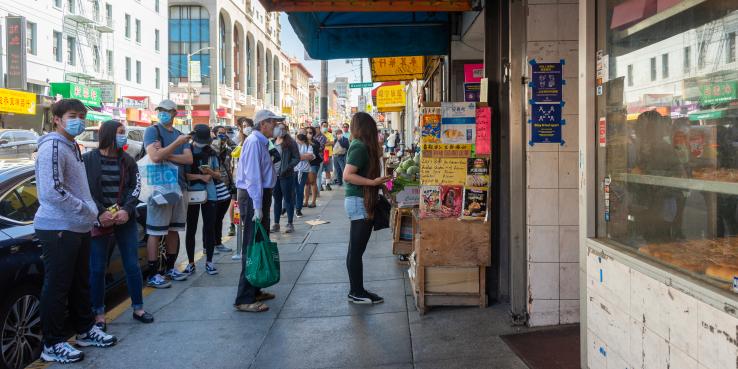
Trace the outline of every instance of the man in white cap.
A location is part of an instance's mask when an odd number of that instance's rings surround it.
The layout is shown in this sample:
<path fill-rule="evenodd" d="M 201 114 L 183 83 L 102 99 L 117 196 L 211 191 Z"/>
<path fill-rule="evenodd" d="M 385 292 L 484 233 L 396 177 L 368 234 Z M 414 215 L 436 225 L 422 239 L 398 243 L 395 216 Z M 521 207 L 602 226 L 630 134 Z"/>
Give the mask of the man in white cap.
<path fill-rule="evenodd" d="M 253 131 L 246 139 L 243 145 L 237 168 L 236 179 L 237 195 L 241 216 L 244 220 L 242 271 L 239 277 L 239 284 L 234 306 L 238 311 L 251 312 L 263 312 L 268 310 L 268 306 L 261 302 L 275 298 L 274 294 L 262 291 L 258 288 L 251 285 L 245 278 L 246 255 L 248 249 L 252 244 L 254 236 L 254 222 L 260 222 L 268 233 L 270 224 L 269 214 L 271 205 L 272 189 L 275 185 L 277 177 L 269 150 L 269 140 L 277 123 L 286 119 L 268 110 L 261 110 L 255 113 Z"/>
<path fill-rule="evenodd" d="M 187 275 L 178 271 L 174 267 L 179 249 L 179 231 L 184 231 L 186 226 L 187 199 L 182 195 L 179 200 L 172 204 L 156 204 L 150 200 L 147 205 L 146 231 L 149 236 L 147 242 L 147 250 L 149 275 L 147 279 L 147 286 L 155 288 L 167 288 L 172 284 L 159 274 L 160 266 L 158 262 L 159 244 L 162 237 L 166 239 L 166 276 L 170 279 L 179 281 L 187 279 Z M 185 172 L 183 166 L 192 164 L 193 158 L 189 142 L 192 137 L 183 134 L 172 126 L 177 112 L 177 104 L 171 100 L 162 100 L 156 108 L 159 123 L 148 127 L 144 133 L 144 146 L 151 161 L 158 163 L 167 161 L 179 165 L 179 183 L 184 194 L 186 188 Z"/>

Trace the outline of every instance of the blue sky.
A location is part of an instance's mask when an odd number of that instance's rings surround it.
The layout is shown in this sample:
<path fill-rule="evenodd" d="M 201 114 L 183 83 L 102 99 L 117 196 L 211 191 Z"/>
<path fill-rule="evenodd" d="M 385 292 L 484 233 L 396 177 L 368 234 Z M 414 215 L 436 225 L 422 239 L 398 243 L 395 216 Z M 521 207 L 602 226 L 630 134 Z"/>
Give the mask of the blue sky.
<path fill-rule="evenodd" d="M 289 21 L 286 13 L 280 12 L 280 21 L 282 28 L 281 37 L 282 47 L 286 54 L 290 56 L 295 57 L 301 61 L 313 75 L 313 80 L 320 81 L 320 61 L 314 60 L 305 60 L 306 57 L 304 47 L 295 33 Z M 352 64 L 347 64 L 344 59 L 329 60 L 328 71 L 328 78 L 329 82 L 333 81 L 335 77 L 348 77 L 350 82 L 359 82 L 360 78 L 360 70 L 358 61 Z M 368 59 L 364 59 L 364 81 L 371 81 L 370 69 L 368 63 Z M 356 105 L 357 97 L 360 91 L 356 89 L 352 91 L 352 105 Z M 366 95 L 369 89 L 365 89 Z"/>

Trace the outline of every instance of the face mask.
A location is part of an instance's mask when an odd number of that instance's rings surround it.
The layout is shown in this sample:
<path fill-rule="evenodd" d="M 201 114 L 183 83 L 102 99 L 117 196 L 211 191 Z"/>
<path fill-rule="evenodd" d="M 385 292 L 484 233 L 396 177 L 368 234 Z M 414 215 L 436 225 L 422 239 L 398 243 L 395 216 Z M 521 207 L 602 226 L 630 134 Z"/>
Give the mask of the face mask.
<path fill-rule="evenodd" d="M 203 147 L 207 146 L 207 144 L 199 143 L 195 142 L 194 141 L 192 145 L 197 148 L 203 148 Z"/>
<path fill-rule="evenodd" d="M 249 135 L 252 133 L 253 129 L 253 127 L 247 127 L 249 126 L 245 127 L 244 126 L 243 131 L 244 135 L 248 136 Z"/>
<path fill-rule="evenodd" d="M 328 131 L 328 129 L 324 127 L 322 129 L 321 127 L 321 132 L 323 132 L 324 133 Z"/>
<path fill-rule="evenodd" d="M 217 135 L 219 139 L 225 141 L 227 138 L 226 134 L 219 134 Z"/>
<path fill-rule="evenodd" d="M 171 116 L 169 113 L 165 112 L 159 112 L 158 115 L 157 115 L 160 122 L 161 123 L 165 125 L 169 124 L 171 121 Z"/>
<path fill-rule="evenodd" d="M 273 132 L 273 137 L 275 138 L 282 137 L 284 134 L 283 130 L 281 126 L 276 126 Z"/>
<path fill-rule="evenodd" d="M 127 135 L 125 134 L 116 134 L 116 144 L 118 148 L 122 148 L 126 145 L 127 141 Z"/>
<path fill-rule="evenodd" d="M 84 120 L 79 118 L 71 118 L 66 120 L 66 125 L 64 129 L 66 133 L 74 137 L 75 137 L 82 133 L 85 128 L 84 124 Z"/>

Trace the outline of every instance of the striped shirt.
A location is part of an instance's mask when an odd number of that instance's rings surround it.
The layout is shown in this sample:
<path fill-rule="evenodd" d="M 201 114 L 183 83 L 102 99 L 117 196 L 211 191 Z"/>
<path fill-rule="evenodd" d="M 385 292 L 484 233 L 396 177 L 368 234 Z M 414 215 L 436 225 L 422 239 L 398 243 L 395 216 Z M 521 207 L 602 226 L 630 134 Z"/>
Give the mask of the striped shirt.
<path fill-rule="evenodd" d="M 217 201 L 222 201 L 231 199 L 231 195 L 229 190 L 227 186 L 224 182 L 218 182 L 215 184 Z"/>
<path fill-rule="evenodd" d="M 121 178 L 120 171 L 120 167 L 116 158 L 108 157 L 101 155 L 101 181 L 103 198 L 102 199 L 103 204 L 107 207 L 117 203 L 119 198 L 120 184 Z"/>

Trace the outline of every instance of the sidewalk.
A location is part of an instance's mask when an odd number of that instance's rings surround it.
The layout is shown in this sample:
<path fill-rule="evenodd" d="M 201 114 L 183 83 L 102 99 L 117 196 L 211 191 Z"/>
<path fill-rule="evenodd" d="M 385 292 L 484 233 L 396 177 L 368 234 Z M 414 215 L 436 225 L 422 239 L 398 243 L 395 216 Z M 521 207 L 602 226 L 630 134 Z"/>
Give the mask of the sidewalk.
<path fill-rule="evenodd" d="M 343 209 L 343 188 L 322 192 L 317 209 L 304 209 L 305 218 L 295 218 L 296 233 L 272 235 L 280 249 L 282 281 L 268 290 L 277 294 L 277 299 L 267 302 L 271 310 L 259 314 L 236 312 L 232 307 L 241 266 L 239 261 L 231 261 L 230 254 L 215 256 L 220 275 L 205 275 L 202 259 L 198 263 L 198 273 L 183 282 L 175 282 L 171 289 L 154 291 L 144 299 L 146 309 L 154 314 L 156 321 L 147 326 L 132 319 L 130 308 L 108 325 L 108 331 L 119 337 L 117 346 L 107 349 L 86 348 L 83 363 L 63 367 L 86 368 L 357 368 L 496 368 L 513 369 L 526 367 L 498 336 L 522 329 L 509 326 L 508 306 L 494 305 L 488 309 L 470 308 L 435 309 L 422 317 L 416 312 L 405 270 L 391 253 L 391 233 L 387 230 L 374 233 L 364 257 L 365 285 L 385 298 L 385 303 L 373 306 L 355 305 L 347 303 L 348 279 L 344 263 L 350 226 Z M 331 223 L 311 227 L 305 221 L 319 218 Z M 235 250 L 235 239 L 227 244 Z"/>

